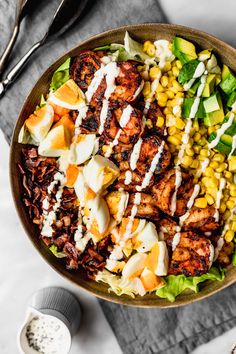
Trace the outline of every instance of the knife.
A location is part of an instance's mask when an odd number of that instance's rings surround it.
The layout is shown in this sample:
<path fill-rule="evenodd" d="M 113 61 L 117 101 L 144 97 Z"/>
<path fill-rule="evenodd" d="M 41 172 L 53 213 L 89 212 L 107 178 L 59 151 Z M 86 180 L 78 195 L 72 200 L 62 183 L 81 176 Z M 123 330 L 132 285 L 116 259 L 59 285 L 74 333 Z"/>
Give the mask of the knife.
<path fill-rule="evenodd" d="M 51 23 L 46 33 L 42 39 L 34 44 L 19 61 L 8 73 L 5 79 L 0 82 L 0 98 L 5 93 L 7 89 L 15 80 L 29 59 L 36 50 L 43 45 L 44 45 L 47 40 L 50 40 L 62 34 L 70 28 L 73 24 L 79 17 L 83 11 L 88 1 L 89 0 L 62 0 L 60 4 L 55 13 Z"/>

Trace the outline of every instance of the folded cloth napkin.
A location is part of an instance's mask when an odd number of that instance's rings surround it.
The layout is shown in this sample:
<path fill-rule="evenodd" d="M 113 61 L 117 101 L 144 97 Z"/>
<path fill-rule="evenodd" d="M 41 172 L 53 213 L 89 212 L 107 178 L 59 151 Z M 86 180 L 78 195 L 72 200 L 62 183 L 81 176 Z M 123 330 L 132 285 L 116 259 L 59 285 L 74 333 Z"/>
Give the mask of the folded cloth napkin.
<path fill-rule="evenodd" d="M 99 301 L 124 353 L 137 354 L 161 353 L 170 354 L 190 353 L 196 347 L 212 339 L 236 325 L 236 305 L 234 299 L 236 295 L 236 287 L 231 287 L 206 300 L 177 309 L 160 310 L 148 309 L 139 309 L 122 306 L 104 301 Z M 0 119 L 0 126 L 9 142 L 13 127 L 25 97 L 36 81 L 44 71 L 55 59 L 85 38 L 93 34 L 124 24 L 148 22 L 165 22 L 166 18 L 161 9 L 157 0 L 125 0 L 121 1 L 111 0 L 92 1 L 91 7 L 84 18 L 65 35 L 61 38 L 43 47 L 36 53 L 19 79 L 7 92 L 1 100 Z M 49 1 L 43 0 L 36 3 L 34 10 L 24 21 L 19 39 L 11 58 L 11 64 L 15 62 L 30 46 L 42 36 L 59 1 Z M 1 51 L 9 35 L 9 30 L 12 26 L 14 14 L 15 0 L 1 0 L 0 5 Z"/>

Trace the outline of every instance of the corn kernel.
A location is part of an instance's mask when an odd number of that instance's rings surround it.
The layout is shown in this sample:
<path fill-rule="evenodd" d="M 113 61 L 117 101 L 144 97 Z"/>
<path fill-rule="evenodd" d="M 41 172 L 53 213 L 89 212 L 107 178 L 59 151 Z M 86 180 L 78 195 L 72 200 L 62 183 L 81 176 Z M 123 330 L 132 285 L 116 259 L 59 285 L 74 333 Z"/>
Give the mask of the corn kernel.
<path fill-rule="evenodd" d="M 200 152 L 201 148 L 201 147 L 197 145 L 193 145 L 193 149 L 196 154 L 198 154 Z"/>
<path fill-rule="evenodd" d="M 214 177 L 214 172 L 213 168 L 208 166 L 205 171 L 204 174 L 205 176 L 210 177 Z"/>
<path fill-rule="evenodd" d="M 177 98 L 184 98 L 184 93 L 182 92 L 177 92 L 175 96 Z"/>
<path fill-rule="evenodd" d="M 167 103 L 166 101 L 160 101 L 162 100 L 158 101 L 159 106 L 161 107 L 165 107 Z"/>
<path fill-rule="evenodd" d="M 218 168 L 219 167 L 219 163 L 216 161 L 211 161 L 209 165 L 211 167 L 214 169 Z"/>
<path fill-rule="evenodd" d="M 232 190 L 231 188 L 230 192 L 230 196 L 235 197 L 236 197 L 236 190 Z"/>
<path fill-rule="evenodd" d="M 194 135 L 194 137 L 193 137 L 195 142 L 199 142 L 199 141 L 201 138 L 201 134 L 198 132 L 197 131 Z"/>
<path fill-rule="evenodd" d="M 191 148 L 187 146 L 186 147 L 186 153 L 187 155 L 192 157 L 193 155 L 194 157 L 194 150 Z"/>
<path fill-rule="evenodd" d="M 191 168 L 196 169 L 199 167 L 199 161 L 195 159 L 194 159 L 191 165 Z"/>
<path fill-rule="evenodd" d="M 213 161 L 217 161 L 221 163 L 224 162 L 224 155 L 220 154 L 221 153 L 216 153 L 213 157 Z"/>
<path fill-rule="evenodd" d="M 168 128 L 168 134 L 171 136 L 177 134 L 178 130 L 175 126 L 172 126 Z"/>
<path fill-rule="evenodd" d="M 159 127 L 163 127 L 163 126 L 165 122 L 163 117 L 162 116 L 158 116 L 157 119 L 156 126 Z"/>
<path fill-rule="evenodd" d="M 144 86 L 142 92 L 144 96 L 144 97 L 148 97 L 150 95 L 151 91 L 151 85 L 149 81 L 146 81 L 144 84 Z"/>
<path fill-rule="evenodd" d="M 224 213 L 225 212 L 227 207 L 226 208 L 226 204 L 222 202 L 220 205 L 219 211 L 222 213 Z"/>
<path fill-rule="evenodd" d="M 149 41 L 145 41 L 143 47 L 143 51 L 147 53 L 150 56 L 154 56 L 155 54 L 155 47 L 153 43 Z"/>
<path fill-rule="evenodd" d="M 151 120 L 149 119 L 147 119 L 146 122 L 146 124 L 149 129 L 153 128 L 153 125 Z"/>
<path fill-rule="evenodd" d="M 235 205 L 236 204 L 232 201 L 228 200 L 226 203 L 226 205 L 228 209 L 232 209 Z"/>
<path fill-rule="evenodd" d="M 233 232 L 236 232 L 236 221 L 232 221 L 231 227 L 230 227 Z"/>
<path fill-rule="evenodd" d="M 178 91 L 179 90 L 175 87 L 173 86 L 169 88 L 171 89 L 170 90 L 176 94 Z"/>
<path fill-rule="evenodd" d="M 206 198 L 197 198 L 196 200 L 195 198 L 195 201 L 194 205 L 199 208 L 206 208 L 207 206 L 207 202 Z"/>
<path fill-rule="evenodd" d="M 160 92 L 156 94 L 156 97 L 158 101 L 161 100 L 159 101 L 163 101 L 163 102 L 168 100 L 168 95 L 167 97 L 166 93 L 162 92 Z"/>
<path fill-rule="evenodd" d="M 166 62 L 163 69 L 164 72 L 167 72 L 171 70 L 171 63 L 170 62 Z"/>
<path fill-rule="evenodd" d="M 236 184 L 234 183 L 232 183 L 232 185 L 231 183 L 229 187 L 230 191 L 232 190 L 236 190 Z"/>
<path fill-rule="evenodd" d="M 217 189 L 218 185 L 218 181 L 217 178 L 213 177 L 203 177 L 202 180 L 203 184 L 207 187 Z"/>
<path fill-rule="evenodd" d="M 208 132 L 207 131 L 206 127 L 202 126 L 199 128 L 199 133 L 202 135 L 204 135 Z"/>
<path fill-rule="evenodd" d="M 227 243 L 228 241 L 228 243 L 232 241 L 234 237 L 234 232 L 232 230 L 228 230 L 225 235 L 225 239 Z"/>
<path fill-rule="evenodd" d="M 207 157 L 208 155 L 208 150 L 206 149 L 201 149 L 200 151 L 200 155 L 204 157 Z"/>
<path fill-rule="evenodd" d="M 232 177 L 232 173 L 228 171 L 225 171 L 225 175 L 224 173 L 226 179 L 231 179 Z"/>
<path fill-rule="evenodd" d="M 210 126 L 209 128 L 208 126 L 208 133 L 209 135 L 215 131 L 215 127 L 214 126 Z"/>
<path fill-rule="evenodd" d="M 210 205 L 214 204 L 214 200 L 212 196 L 209 194 L 205 194 L 205 197 L 207 201 L 208 205 Z"/>
<path fill-rule="evenodd" d="M 179 73 L 179 68 L 176 66 L 175 65 L 172 69 L 173 75 L 176 77 L 178 77 Z"/>
<path fill-rule="evenodd" d="M 196 132 L 199 131 L 199 124 L 197 120 L 195 120 L 193 124 L 193 128 Z"/>
<path fill-rule="evenodd" d="M 182 164 L 186 167 L 190 167 L 193 161 L 193 160 L 191 156 L 187 156 L 185 155 L 183 159 L 183 160 Z"/>
<path fill-rule="evenodd" d="M 149 71 L 149 75 L 151 80 L 153 81 L 158 78 L 161 73 L 161 71 L 159 67 L 151 67 L 151 69 Z"/>
<path fill-rule="evenodd" d="M 182 68 L 182 64 L 180 60 L 176 60 L 176 65 L 178 69 L 181 69 Z"/>
<path fill-rule="evenodd" d="M 164 92 L 164 90 L 163 86 L 159 83 L 157 87 L 155 92 L 157 93 L 162 92 Z"/>
<path fill-rule="evenodd" d="M 169 81 L 167 76 L 165 75 L 163 75 L 160 80 L 163 87 L 167 87 L 168 85 L 168 81 Z"/>
<path fill-rule="evenodd" d="M 181 143 L 181 139 L 180 141 L 177 137 L 173 136 L 168 136 L 167 141 L 172 144 L 176 146 L 179 146 Z"/>
<path fill-rule="evenodd" d="M 172 113 L 172 109 L 170 107 L 166 107 L 164 110 L 164 113 L 165 115 L 170 114 Z M 167 93 L 167 92 L 166 91 L 166 93 Z"/>
<path fill-rule="evenodd" d="M 227 168 L 227 164 L 225 163 L 220 163 L 219 167 L 217 169 L 216 167 L 216 172 L 222 173 L 220 172 L 222 172 Z"/>
<path fill-rule="evenodd" d="M 198 144 L 202 146 L 206 145 L 207 142 L 205 138 L 204 137 L 200 137 L 202 138 L 198 141 Z"/>
<path fill-rule="evenodd" d="M 174 92 L 173 92 L 169 90 L 168 90 L 164 93 L 166 93 L 169 99 L 173 99 L 175 95 Z"/>
<path fill-rule="evenodd" d="M 226 210 L 223 215 L 223 220 L 225 221 L 229 218 L 231 214 L 229 210 Z"/>
<path fill-rule="evenodd" d="M 180 118 L 176 118 L 176 122 L 175 125 L 178 129 L 183 130 L 185 126 L 185 122 Z"/>

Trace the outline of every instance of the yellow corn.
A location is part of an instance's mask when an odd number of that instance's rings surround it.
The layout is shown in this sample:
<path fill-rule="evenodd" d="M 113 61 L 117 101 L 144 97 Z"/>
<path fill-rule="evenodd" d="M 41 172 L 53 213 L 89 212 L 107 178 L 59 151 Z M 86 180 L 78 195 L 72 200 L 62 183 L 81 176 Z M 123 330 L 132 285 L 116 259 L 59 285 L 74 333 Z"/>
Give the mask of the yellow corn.
<path fill-rule="evenodd" d="M 165 115 L 170 114 L 172 113 L 172 109 L 170 107 L 166 107 L 164 110 L 164 113 Z M 167 93 L 167 92 L 166 91 L 166 93 Z"/>
<path fill-rule="evenodd" d="M 179 68 L 176 66 L 175 65 L 172 69 L 173 75 L 176 77 L 178 77 L 179 73 Z"/>
<path fill-rule="evenodd" d="M 159 127 L 163 127 L 163 126 L 165 122 L 163 117 L 162 116 L 158 116 L 157 119 L 156 126 Z"/>
<path fill-rule="evenodd" d="M 207 131 L 206 127 L 202 126 L 199 128 L 199 132 L 201 135 L 205 135 Z"/>
<path fill-rule="evenodd" d="M 182 92 L 177 92 L 175 96 L 177 98 L 184 98 L 184 93 Z"/>
<path fill-rule="evenodd" d="M 178 130 L 175 126 L 172 126 L 168 128 L 168 134 L 171 136 L 177 134 Z"/>
<path fill-rule="evenodd" d="M 236 221 L 232 221 L 231 227 L 230 227 L 233 232 L 236 232 Z"/>
<path fill-rule="evenodd" d="M 164 72 L 167 72 L 171 70 L 171 63 L 170 62 L 166 62 L 163 69 Z"/>
<path fill-rule="evenodd" d="M 199 141 L 201 138 L 201 134 L 198 132 L 197 131 L 194 135 L 194 137 L 193 137 L 195 142 L 199 142 Z"/>
<path fill-rule="evenodd" d="M 209 166 L 213 168 L 214 169 L 218 168 L 219 167 L 219 163 L 217 161 L 213 161 L 211 162 L 210 162 Z"/>
<path fill-rule="evenodd" d="M 233 176 L 231 172 L 227 171 L 226 170 L 224 174 L 226 179 L 232 179 Z"/>
<path fill-rule="evenodd" d="M 235 197 L 236 197 L 236 190 L 231 189 L 230 192 L 230 196 Z"/>
<path fill-rule="evenodd" d="M 223 163 L 220 163 L 219 167 L 215 169 L 217 173 L 218 172 L 221 173 L 222 172 L 227 168 L 227 164 L 222 162 Z"/>
<path fill-rule="evenodd" d="M 167 97 L 166 93 L 162 92 L 160 92 L 156 94 L 156 97 L 159 102 L 159 100 L 162 101 L 167 101 L 168 99 L 168 95 Z"/>
<path fill-rule="evenodd" d="M 149 129 L 153 128 L 153 125 L 151 120 L 149 119 L 147 119 L 146 122 L 146 124 Z"/>
<path fill-rule="evenodd" d="M 213 126 L 209 127 L 208 128 L 208 133 L 209 135 L 215 131 L 215 127 Z"/>
<path fill-rule="evenodd" d="M 181 69 L 182 68 L 182 64 L 180 60 L 176 60 L 176 65 L 178 69 Z"/>
<path fill-rule="evenodd" d="M 208 150 L 206 149 L 201 149 L 200 151 L 200 155 L 204 157 L 207 157 L 208 155 Z"/>
<path fill-rule="evenodd" d="M 175 96 L 174 92 L 173 92 L 169 90 L 168 90 L 164 93 L 166 93 L 169 99 L 173 99 Z"/>
<path fill-rule="evenodd" d="M 199 131 L 199 124 L 197 120 L 195 120 L 193 124 L 193 128 L 195 131 Z"/>
<path fill-rule="evenodd" d="M 154 44 L 150 41 L 145 41 L 143 47 L 143 51 L 147 53 L 150 56 L 154 56 L 155 54 L 155 48 Z"/>
<path fill-rule="evenodd" d="M 207 201 L 208 205 L 210 205 L 214 204 L 214 200 L 212 196 L 209 194 L 205 194 L 205 197 Z"/>
<path fill-rule="evenodd" d="M 230 211 L 228 210 L 226 210 L 223 215 L 223 220 L 226 221 L 230 216 Z"/>
<path fill-rule="evenodd" d="M 198 144 L 202 146 L 206 145 L 207 142 L 205 138 L 204 137 L 200 137 L 202 138 L 198 141 Z"/>
<path fill-rule="evenodd" d="M 207 206 L 207 202 L 206 198 L 197 198 L 196 200 L 195 198 L 195 201 L 194 205 L 199 208 L 206 208 Z"/>
<path fill-rule="evenodd" d="M 226 208 L 226 204 L 222 202 L 219 209 L 221 213 L 224 213 L 225 212 L 227 207 Z"/>
<path fill-rule="evenodd" d="M 163 86 L 159 83 L 157 87 L 155 92 L 157 93 L 162 92 L 164 92 L 164 90 Z"/>
<path fill-rule="evenodd" d="M 178 129 L 183 130 L 185 126 L 185 122 L 180 118 L 178 118 L 177 116 L 175 125 Z"/>
<path fill-rule="evenodd" d="M 181 139 L 180 141 L 177 137 L 173 136 L 168 136 L 167 141 L 172 144 L 176 146 L 179 146 L 181 143 Z"/>
<path fill-rule="evenodd" d="M 226 202 L 226 205 L 228 209 L 232 209 L 235 205 L 235 203 L 233 201 L 229 200 Z"/>
<path fill-rule="evenodd" d="M 186 153 L 187 155 L 192 157 L 193 155 L 194 157 L 194 151 L 191 147 L 187 146 L 186 147 Z"/>
<path fill-rule="evenodd" d="M 234 236 L 234 232 L 232 230 L 228 230 L 225 235 L 225 241 L 229 243 L 230 242 L 233 240 Z"/>
<path fill-rule="evenodd" d="M 217 153 L 213 156 L 212 160 L 213 158 L 213 161 L 217 161 L 221 163 L 224 162 L 224 155 L 220 154 L 221 153 Z"/>
<path fill-rule="evenodd" d="M 232 185 L 231 183 L 229 187 L 230 191 L 232 190 L 236 191 L 236 184 L 234 183 L 232 183 Z"/>
<path fill-rule="evenodd" d="M 161 83 L 163 87 L 167 87 L 168 85 L 168 81 L 169 81 L 167 76 L 165 75 L 163 75 L 160 80 Z"/>
<path fill-rule="evenodd" d="M 149 71 L 149 75 L 151 80 L 153 81 L 160 75 L 161 71 L 159 67 L 152 67 Z"/>
<path fill-rule="evenodd" d="M 201 147 L 197 145 L 193 145 L 193 149 L 196 154 L 198 154 L 200 152 L 201 148 Z"/>
<path fill-rule="evenodd" d="M 191 165 L 191 168 L 196 169 L 199 167 L 199 161 L 195 159 L 194 159 Z"/>
<path fill-rule="evenodd" d="M 165 107 L 167 103 L 166 101 L 159 100 L 158 103 L 160 107 Z"/>
<path fill-rule="evenodd" d="M 190 156 L 185 155 L 183 159 L 183 163 L 182 164 L 186 167 L 190 167 L 193 161 L 192 157 Z"/>
<path fill-rule="evenodd" d="M 205 176 L 210 177 L 214 177 L 214 171 L 212 167 L 207 167 L 204 173 Z"/>
<path fill-rule="evenodd" d="M 218 182 L 218 181 L 216 177 L 203 177 L 202 180 L 203 184 L 207 187 L 212 188 L 216 188 L 217 190 Z"/>
<path fill-rule="evenodd" d="M 149 81 L 146 81 L 144 84 L 144 86 L 142 92 L 144 96 L 144 97 L 148 97 L 150 95 L 151 91 L 151 85 Z"/>

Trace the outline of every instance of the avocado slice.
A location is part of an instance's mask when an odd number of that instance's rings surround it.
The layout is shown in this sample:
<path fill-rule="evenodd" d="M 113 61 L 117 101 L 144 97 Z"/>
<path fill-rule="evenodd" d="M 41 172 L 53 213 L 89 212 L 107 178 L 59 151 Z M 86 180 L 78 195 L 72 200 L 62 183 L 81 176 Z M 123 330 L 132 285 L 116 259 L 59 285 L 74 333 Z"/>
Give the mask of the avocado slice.
<path fill-rule="evenodd" d="M 179 83 L 183 85 L 184 84 L 193 78 L 195 72 L 197 67 L 198 67 L 199 63 L 202 63 L 197 59 L 195 59 L 190 61 L 186 63 L 185 63 L 180 71 L 178 78 Z"/>
<path fill-rule="evenodd" d="M 236 100 L 236 90 L 231 93 L 227 102 L 227 106 L 230 107 L 231 107 L 235 104 Z"/>
<path fill-rule="evenodd" d="M 228 136 L 232 136 L 236 135 L 236 116 L 235 116 L 233 121 L 231 125 L 225 132 L 225 134 L 230 135 Z M 229 117 L 227 116 L 226 116 L 223 122 L 224 123 L 226 123 L 228 121 Z"/>
<path fill-rule="evenodd" d="M 226 134 L 223 134 L 221 137 L 219 142 L 214 149 L 226 155 L 228 155 L 231 153 L 232 147 L 233 138 L 230 136 Z M 212 142 L 216 137 L 216 133 L 214 132 L 215 133 L 211 133 L 209 137 L 209 142 Z M 235 149 L 232 155 L 235 155 L 236 153 L 236 149 Z"/>
<path fill-rule="evenodd" d="M 180 60 L 182 64 L 184 64 L 196 58 L 197 58 L 196 50 L 194 44 L 180 37 L 176 37 L 178 36 L 174 37 L 173 42 L 172 50 L 174 55 Z"/>
<path fill-rule="evenodd" d="M 195 95 L 199 86 L 200 86 L 200 79 L 196 79 L 195 83 L 194 83 L 188 91 L 190 94 Z"/>
<path fill-rule="evenodd" d="M 222 80 L 224 80 L 231 72 L 228 66 L 224 64 L 222 70 Z"/>
<path fill-rule="evenodd" d="M 219 85 L 224 92 L 229 95 L 230 94 L 236 89 L 236 78 L 232 72 L 230 72 L 222 81 Z"/>
<path fill-rule="evenodd" d="M 210 96 L 214 90 L 214 88 L 216 80 L 216 75 L 214 74 L 208 74 L 207 77 L 205 86 L 202 93 L 202 97 L 210 97 Z"/>
<path fill-rule="evenodd" d="M 217 124 L 223 122 L 224 118 L 224 111 L 222 101 L 220 96 L 219 93 L 216 93 L 211 96 L 203 101 L 203 103 L 206 114 L 204 118 L 204 124 L 207 126 L 212 126 Z"/>
<path fill-rule="evenodd" d="M 185 98 L 183 103 L 182 110 L 182 116 L 185 118 L 189 118 L 191 110 L 191 108 L 194 102 L 195 98 Z M 200 103 L 197 112 L 195 116 L 195 118 L 199 118 L 200 119 L 205 117 L 205 112 L 203 104 L 203 100 L 201 98 Z"/>

